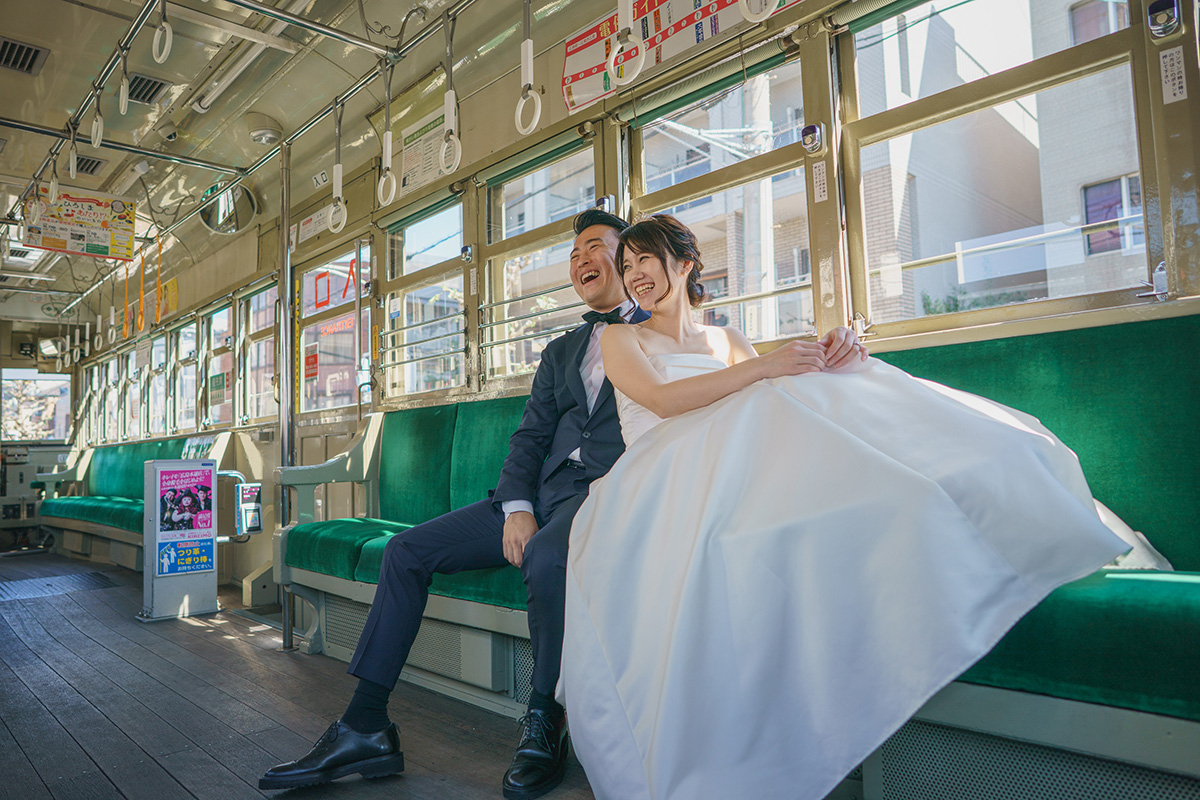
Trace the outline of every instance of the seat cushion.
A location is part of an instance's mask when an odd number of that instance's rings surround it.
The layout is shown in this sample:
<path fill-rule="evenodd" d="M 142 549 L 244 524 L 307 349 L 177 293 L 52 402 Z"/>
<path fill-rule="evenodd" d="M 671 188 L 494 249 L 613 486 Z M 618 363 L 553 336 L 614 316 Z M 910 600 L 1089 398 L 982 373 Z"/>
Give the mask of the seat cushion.
<path fill-rule="evenodd" d="M 449 405 L 395 411 L 387 413 L 380 440 L 379 473 L 380 515 L 383 519 L 413 523 L 424 522 L 449 512 L 450 452 L 457 407 Z"/>
<path fill-rule="evenodd" d="M 54 517 L 81 520 L 105 525 L 140 534 L 143 530 L 143 518 L 144 504 L 142 500 L 121 497 L 91 496 L 67 497 L 46 499 L 41 503 L 40 511 L 41 517 Z"/>
<path fill-rule="evenodd" d="M 407 529 L 410 525 L 383 520 L 359 518 L 348 518 L 302 524 L 292 529 L 287 538 L 286 563 L 290 566 L 350 580 L 356 580 L 356 571 L 364 545 L 369 541 Z M 376 579 L 379 571 L 376 563 Z"/>
<path fill-rule="evenodd" d="M 187 438 L 181 438 L 140 442 L 94 448 L 85 476 L 87 495 L 103 497 L 122 497 L 142 500 L 144 491 L 144 462 L 148 460 L 181 458 Z"/>
<path fill-rule="evenodd" d="M 1196 666 L 1200 661 L 1200 573 L 1144 571 L 1102 571 L 1059 588 L 1018 623 L 988 655 L 959 679 L 968 682 L 1200 721 L 1200 681 L 1196 681 Z"/>

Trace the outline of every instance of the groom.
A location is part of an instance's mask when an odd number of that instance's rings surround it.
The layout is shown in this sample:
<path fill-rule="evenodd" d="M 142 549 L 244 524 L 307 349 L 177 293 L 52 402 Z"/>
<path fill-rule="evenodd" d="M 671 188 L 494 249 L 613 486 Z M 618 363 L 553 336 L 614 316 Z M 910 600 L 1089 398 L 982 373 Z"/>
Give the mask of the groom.
<path fill-rule="evenodd" d="M 331 726 L 309 753 L 296 761 L 274 766 L 258 782 L 261 789 L 280 789 L 327 782 L 356 772 L 372 778 L 404 770 L 398 731 L 387 715 L 387 703 L 418 631 L 432 574 L 500 566 L 507 561 L 522 569 L 528 597 L 528 620 L 534 660 L 530 701 L 517 751 L 503 781 L 503 795 L 511 800 L 531 800 L 552 790 L 562 781 L 568 748 L 563 708 L 552 698 L 560 671 L 564 616 L 565 568 L 570 526 L 593 481 L 606 473 L 624 450 L 612 386 L 604 376 L 599 341 L 605 325 L 645 320 L 649 315 L 627 298 L 615 261 L 618 234 L 628 223 L 599 209 L 588 210 L 574 218 L 575 242 L 570 258 L 570 277 L 575 291 L 589 308 L 584 325 L 552 341 L 543 352 L 521 423 L 515 433 L 493 497 L 457 510 L 393 536 L 386 548 L 375 598 L 349 670 L 360 682 L 343 716 Z"/>

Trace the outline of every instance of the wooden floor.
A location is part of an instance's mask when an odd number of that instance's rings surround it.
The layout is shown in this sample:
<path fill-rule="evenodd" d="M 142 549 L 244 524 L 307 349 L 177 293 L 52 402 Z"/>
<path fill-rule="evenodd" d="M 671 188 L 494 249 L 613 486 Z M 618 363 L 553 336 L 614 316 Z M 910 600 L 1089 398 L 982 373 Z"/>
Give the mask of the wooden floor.
<path fill-rule="evenodd" d="M 133 619 L 141 607 L 141 574 L 42 554 L 0 559 L 0 582 L 102 571 L 116 586 L 0 602 L 0 798 L 120 798 L 141 799 L 286 797 L 448 800 L 501 797 L 500 784 L 520 732 L 514 721 L 402 682 L 391 697 L 390 714 L 400 727 L 407 768 L 402 776 L 369 781 L 354 777 L 323 786 L 266 794 L 257 789 L 257 778 L 271 765 L 301 756 L 343 710 L 356 684 L 341 662 L 325 657 L 279 652 L 279 632 L 232 613 L 146 624 Z M 547 800 L 593 798 L 581 768 L 573 756 L 564 783 Z"/>

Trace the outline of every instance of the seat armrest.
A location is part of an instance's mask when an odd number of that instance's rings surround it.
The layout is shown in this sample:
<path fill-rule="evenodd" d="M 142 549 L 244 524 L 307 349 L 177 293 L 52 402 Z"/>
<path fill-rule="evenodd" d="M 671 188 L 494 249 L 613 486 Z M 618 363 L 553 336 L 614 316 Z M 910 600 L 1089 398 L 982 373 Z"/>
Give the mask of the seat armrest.
<path fill-rule="evenodd" d="M 61 471 L 46 473 L 36 473 L 36 480 L 41 481 L 45 483 L 47 497 L 52 497 L 56 495 L 60 484 L 78 481 L 80 478 L 78 475 L 78 465 Z"/>
<path fill-rule="evenodd" d="M 327 483 L 346 482 L 365 482 L 372 479 L 377 459 L 377 449 L 383 422 L 383 413 L 372 413 L 363 420 L 355 436 L 341 453 L 318 465 L 278 467 L 275 471 L 275 477 L 278 484 L 285 486 L 315 486 Z"/>

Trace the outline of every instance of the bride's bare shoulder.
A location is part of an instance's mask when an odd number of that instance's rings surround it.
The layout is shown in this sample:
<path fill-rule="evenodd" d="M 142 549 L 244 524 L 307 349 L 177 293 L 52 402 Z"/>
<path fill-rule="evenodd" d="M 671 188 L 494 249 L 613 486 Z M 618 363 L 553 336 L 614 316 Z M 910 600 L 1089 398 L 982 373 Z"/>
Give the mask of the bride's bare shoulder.
<path fill-rule="evenodd" d="M 707 326 L 702 326 L 709 340 L 710 345 L 717 356 L 722 358 L 730 365 L 758 355 L 749 341 L 739 329 L 731 326 Z"/>

